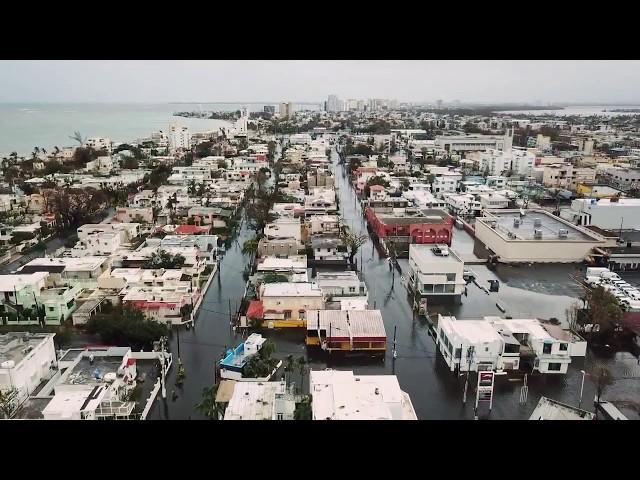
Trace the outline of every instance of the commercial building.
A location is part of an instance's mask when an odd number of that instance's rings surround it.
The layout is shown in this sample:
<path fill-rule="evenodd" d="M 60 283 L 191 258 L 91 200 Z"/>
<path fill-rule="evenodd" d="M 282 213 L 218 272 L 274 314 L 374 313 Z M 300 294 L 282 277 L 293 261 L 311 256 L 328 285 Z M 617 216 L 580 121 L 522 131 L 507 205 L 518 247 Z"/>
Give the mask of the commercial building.
<path fill-rule="evenodd" d="M 618 230 L 624 228 L 637 228 L 640 224 L 640 199 L 632 198 L 621 198 L 614 197 L 607 199 L 603 198 L 599 199 L 576 199 L 572 201 L 570 209 L 562 210 L 560 215 L 568 220 L 584 226 L 594 225 L 602 229 L 607 229 Z"/>
<path fill-rule="evenodd" d="M 408 243 L 427 244 L 451 244 L 452 234 L 453 218 L 441 209 L 398 209 L 383 207 L 378 208 L 369 206 L 365 210 L 365 215 L 372 231 L 379 239 L 403 240 Z"/>
<path fill-rule="evenodd" d="M 543 210 L 505 210 L 483 210 L 483 217 L 476 218 L 475 229 L 476 238 L 495 254 L 500 262 L 509 263 L 526 262 L 573 263 L 583 261 L 590 253 L 593 248 L 604 245 L 605 241 L 603 237 L 589 230 L 580 228 Z"/>
<path fill-rule="evenodd" d="M 410 290 L 422 297 L 450 297 L 459 302 L 466 283 L 463 278 L 464 268 L 464 262 L 455 252 L 447 248 L 441 248 L 437 246 L 410 244 L 409 249 L 409 267 L 408 286 Z"/>
<path fill-rule="evenodd" d="M 437 136 L 435 139 L 436 146 L 442 150 L 451 153 L 461 152 L 482 151 L 493 149 L 509 151 L 511 149 L 513 140 L 513 131 L 511 128 L 505 136 L 483 135 L 444 136 Z"/>
<path fill-rule="evenodd" d="M 313 399 L 312 404 L 312 420 L 417 420 L 417 416 L 408 394 L 402 391 L 395 375 L 354 375 L 352 371 L 326 370 L 310 370 L 310 393 Z"/>

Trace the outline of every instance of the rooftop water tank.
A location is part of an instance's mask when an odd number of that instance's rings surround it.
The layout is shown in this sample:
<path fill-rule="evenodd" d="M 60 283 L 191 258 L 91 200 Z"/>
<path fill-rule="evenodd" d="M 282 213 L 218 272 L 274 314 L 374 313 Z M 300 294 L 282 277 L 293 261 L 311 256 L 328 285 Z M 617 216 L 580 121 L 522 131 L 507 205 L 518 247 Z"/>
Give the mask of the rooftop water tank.
<path fill-rule="evenodd" d="M 534 227 L 540 227 L 542 223 L 541 219 L 537 218 L 535 218 L 534 221 Z"/>
<path fill-rule="evenodd" d="M 117 376 L 115 372 L 110 372 L 104 375 L 104 381 L 108 383 L 112 383 L 116 380 Z"/>
<path fill-rule="evenodd" d="M 542 237 L 542 230 L 538 229 L 535 229 L 534 232 L 534 238 L 539 239 L 543 238 Z"/>

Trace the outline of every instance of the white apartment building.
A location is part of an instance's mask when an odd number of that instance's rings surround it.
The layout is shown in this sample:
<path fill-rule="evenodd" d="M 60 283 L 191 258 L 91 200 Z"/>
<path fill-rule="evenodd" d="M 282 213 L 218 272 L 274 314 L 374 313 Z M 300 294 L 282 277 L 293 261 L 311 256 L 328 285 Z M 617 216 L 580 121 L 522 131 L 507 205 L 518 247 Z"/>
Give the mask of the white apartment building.
<path fill-rule="evenodd" d="M 172 124 L 169 128 L 168 137 L 169 147 L 174 151 L 179 149 L 188 150 L 191 148 L 191 134 L 188 127 L 177 124 Z"/>
<path fill-rule="evenodd" d="M 459 320 L 455 317 L 438 315 L 438 322 L 436 334 L 437 347 L 451 371 L 478 371 L 478 367 L 492 370 L 519 369 L 520 343 L 508 336 L 503 337 L 493 326 L 490 322 L 481 320 Z"/>
<path fill-rule="evenodd" d="M 85 146 L 90 147 L 96 150 L 105 150 L 110 154 L 112 150 L 112 143 L 109 138 L 101 137 L 91 137 L 86 140 Z"/>
<path fill-rule="evenodd" d="M 279 116 L 282 118 L 289 118 L 294 116 L 295 110 L 294 104 L 291 102 L 284 102 L 279 104 Z"/>
<path fill-rule="evenodd" d="M 36 333 L 11 332 L 0 335 L 0 391 L 7 391 L 16 389 L 18 393 L 17 399 L 19 404 L 32 394 L 41 381 L 52 377 L 57 363 L 56 352 L 53 340 L 55 334 L 49 333 Z"/>
<path fill-rule="evenodd" d="M 329 112 L 338 112 L 343 111 L 343 102 L 335 95 L 329 95 L 326 104 L 326 111 Z"/>
<path fill-rule="evenodd" d="M 408 287 L 422 297 L 438 297 L 449 296 L 459 301 L 466 283 L 463 278 L 464 263 L 460 257 L 450 249 L 427 244 L 410 244 L 409 249 L 409 270 Z"/>
<path fill-rule="evenodd" d="M 434 180 L 432 188 L 434 194 L 440 194 L 448 192 L 456 192 L 458 187 L 458 183 L 462 178 L 462 173 L 448 172 L 437 176 Z"/>
<path fill-rule="evenodd" d="M 482 208 L 481 203 L 476 197 L 475 195 L 468 193 L 459 194 L 449 193 L 444 193 L 442 196 L 444 201 L 450 212 L 456 215 L 475 215 L 479 214 Z"/>
<path fill-rule="evenodd" d="M 417 416 L 408 394 L 401 390 L 397 377 L 393 375 L 354 375 L 352 371 L 327 370 L 310 370 L 310 393 L 313 397 L 312 406 L 312 420 L 417 420 Z"/>

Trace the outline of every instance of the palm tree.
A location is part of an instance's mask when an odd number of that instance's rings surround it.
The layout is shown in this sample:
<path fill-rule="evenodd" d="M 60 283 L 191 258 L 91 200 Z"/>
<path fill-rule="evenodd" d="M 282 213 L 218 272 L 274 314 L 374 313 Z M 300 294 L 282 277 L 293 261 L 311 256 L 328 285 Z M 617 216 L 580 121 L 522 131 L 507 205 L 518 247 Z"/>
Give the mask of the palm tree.
<path fill-rule="evenodd" d="M 219 383 L 211 387 L 203 389 L 201 402 L 196 405 L 196 409 L 211 420 L 220 420 L 224 413 L 224 408 L 218 403 L 215 400 Z"/>
<path fill-rule="evenodd" d="M 286 358 L 286 362 L 284 370 L 285 372 L 285 380 L 288 386 L 290 379 L 291 372 L 293 372 L 295 365 L 293 355 L 289 354 Z M 288 382 L 286 376 L 288 372 L 289 376 Z"/>
<path fill-rule="evenodd" d="M 302 394 L 302 392 L 304 388 L 304 377 L 307 367 L 307 363 L 304 357 L 300 356 L 299 358 L 298 356 L 297 362 L 298 370 L 301 376 L 301 381 L 300 390 Z"/>
<path fill-rule="evenodd" d="M 17 399 L 18 395 L 18 390 L 13 388 L 6 390 L 0 390 L 0 412 L 3 418 L 7 419 L 11 417 L 14 412 L 16 408 Z"/>
<path fill-rule="evenodd" d="M 58 146 L 54 146 L 54 155 L 57 156 L 60 152 L 60 150 Z"/>
<path fill-rule="evenodd" d="M 80 146 L 83 146 L 86 141 L 86 137 L 83 137 L 81 133 L 79 131 L 75 131 L 74 134 L 75 135 L 69 136 L 69 138 L 78 142 Z"/>
<path fill-rule="evenodd" d="M 189 194 L 195 195 L 197 191 L 196 183 L 195 180 L 191 180 L 189 184 L 188 189 Z"/>
<path fill-rule="evenodd" d="M 343 233 L 342 238 L 346 246 L 349 250 L 349 260 L 352 265 L 354 262 L 354 258 L 357 253 L 359 248 L 366 243 L 367 239 L 368 239 L 367 235 L 356 235 L 352 233 Z"/>
<path fill-rule="evenodd" d="M 242 254 L 245 255 L 250 255 L 252 256 L 257 252 L 258 248 L 258 242 L 257 238 L 253 238 L 248 240 L 243 243 L 242 250 Z"/>

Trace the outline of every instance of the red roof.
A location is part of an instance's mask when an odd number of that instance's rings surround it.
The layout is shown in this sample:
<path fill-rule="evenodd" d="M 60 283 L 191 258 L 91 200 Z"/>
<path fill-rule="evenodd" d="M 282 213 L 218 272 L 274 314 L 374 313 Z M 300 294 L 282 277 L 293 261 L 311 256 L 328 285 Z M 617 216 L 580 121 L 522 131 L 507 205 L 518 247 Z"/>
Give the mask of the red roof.
<path fill-rule="evenodd" d="M 202 233 L 209 233 L 211 226 L 184 225 L 180 225 L 176 228 L 175 233 L 181 235 L 192 235 Z"/>
<path fill-rule="evenodd" d="M 127 361 L 127 365 L 130 366 L 136 364 L 136 359 L 134 358 L 129 358 Z"/>
<path fill-rule="evenodd" d="M 262 318 L 264 313 L 262 301 L 256 300 L 251 301 L 247 310 L 247 318 Z"/>

